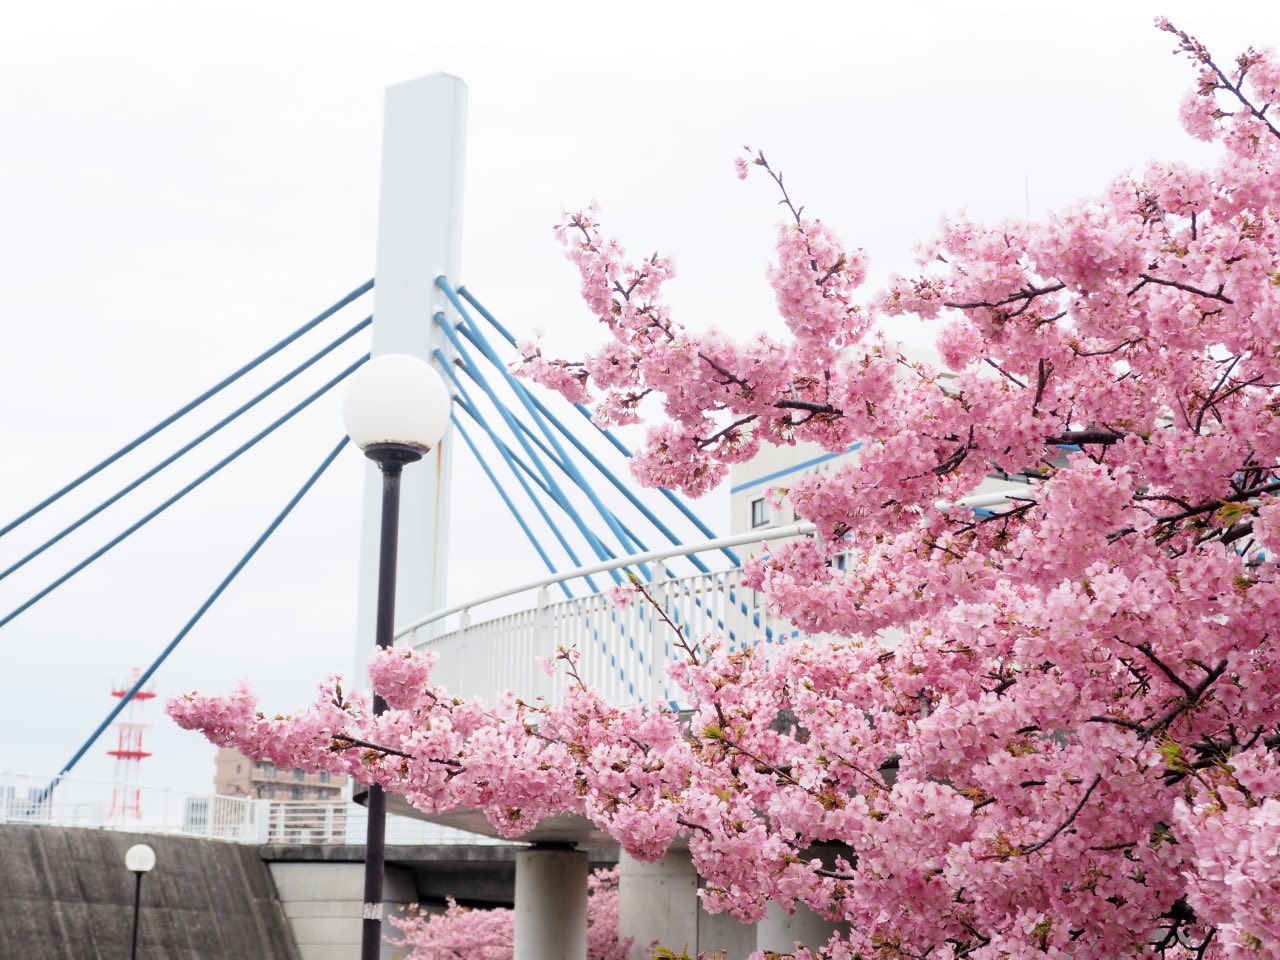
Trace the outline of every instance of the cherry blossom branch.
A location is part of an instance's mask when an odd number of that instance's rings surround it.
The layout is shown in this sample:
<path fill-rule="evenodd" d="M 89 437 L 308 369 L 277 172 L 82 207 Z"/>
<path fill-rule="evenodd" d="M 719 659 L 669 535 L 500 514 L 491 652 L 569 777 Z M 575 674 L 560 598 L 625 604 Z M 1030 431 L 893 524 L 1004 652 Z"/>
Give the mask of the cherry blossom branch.
<path fill-rule="evenodd" d="M 1101 774 L 1097 774 L 1092 781 L 1066 819 L 1060 823 L 1052 832 L 1043 839 L 1027 846 L 1020 846 L 1013 855 L 1020 856 L 1026 856 L 1043 849 L 1051 843 L 1068 827 L 1073 823 L 1088 801 L 1093 792 L 1102 780 Z M 991 859 L 991 857 L 984 857 L 980 859 Z"/>
<path fill-rule="evenodd" d="M 333 750 L 350 750 L 356 746 L 392 756 L 402 756 L 406 760 L 421 759 L 415 754 L 407 753 L 392 746 L 386 746 L 352 736 L 347 733 L 334 733 L 332 738 L 334 741 Z M 446 767 L 462 767 L 461 763 L 456 760 L 445 758 L 429 758 L 428 763 L 437 763 Z"/>
<path fill-rule="evenodd" d="M 1216 291 L 1207 291 L 1183 282 L 1157 277 L 1143 273 L 1138 284 L 1128 291 L 1129 295 L 1133 295 L 1149 283 L 1170 287 L 1202 297 L 1219 301 L 1231 305 L 1235 302 L 1224 295 L 1224 284 L 1220 283 Z"/>
<path fill-rule="evenodd" d="M 1207 48 L 1199 41 L 1185 32 L 1178 29 L 1165 18 L 1156 22 L 1160 28 L 1177 36 L 1181 40 L 1180 48 L 1190 55 L 1194 61 L 1201 63 L 1213 71 L 1219 79 L 1221 88 L 1231 93 L 1254 117 L 1265 125 L 1274 137 L 1280 138 L 1280 129 L 1273 125 L 1243 92 L 1242 85 L 1247 66 L 1242 68 L 1239 81 L 1235 84 L 1211 57 Z"/>

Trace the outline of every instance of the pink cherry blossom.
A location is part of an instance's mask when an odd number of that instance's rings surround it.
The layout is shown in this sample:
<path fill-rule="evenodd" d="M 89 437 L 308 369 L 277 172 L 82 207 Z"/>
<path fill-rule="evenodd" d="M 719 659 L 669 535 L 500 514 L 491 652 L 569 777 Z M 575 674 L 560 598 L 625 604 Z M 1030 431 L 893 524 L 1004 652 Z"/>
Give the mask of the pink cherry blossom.
<path fill-rule="evenodd" d="M 688 711 L 657 703 L 613 707 L 577 679 L 578 651 L 560 651 L 567 693 L 561 703 L 459 700 L 433 682 L 431 659 L 402 649 L 374 653 L 370 677 L 392 708 L 380 717 L 331 677 L 311 705 L 287 715 L 265 716 L 247 686 L 222 697 L 194 693 L 169 703 L 174 720 L 253 757 L 379 783 L 425 811 L 474 808 L 512 838 L 557 812 L 587 816 L 634 857 L 659 858 L 678 837 L 688 844 L 706 908 L 758 920 L 770 901 L 845 922 L 849 930 L 798 955 L 848 960 L 1164 957 L 1173 960 L 1280 957 L 1280 576 L 1280 127 L 1280 64 L 1270 51 L 1248 50 L 1224 70 L 1198 41 L 1162 20 L 1196 73 L 1181 114 L 1190 134 L 1214 142 L 1218 157 L 1205 169 L 1158 161 L 1040 222 L 951 220 L 883 290 L 863 292 L 868 256 L 796 204 L 764 153 L 747 151 L 786 210 L 768 275 L 786 337 L 689 330 L 664 297 L 674 263 L 659 253 L 633 262 L 591 209 L 567 216 L 557 232 L 606 343 L 579 359 L 549 359 L 525 345 L 521 373 L 591 407 L 602 424 L 644 417 L 650 429 L 631 467 L 638 481 L 703 495 L 764 446 L 810 441 L 837 452 L 859 442 L 857 461 L 791 484 L 787 499 L 817 533 L 763 548 L 745 565 L 746 584 L 799 629 L 828 636 L 779 644 L 673 634 L 681 658 L 667 670 Z M 943 369 L 912 358 L 885 334 L 900 316 L 939 321 Z M 1009 504 L 979 514 L 956 504 L 997 470 L 1025 481 Z"/>

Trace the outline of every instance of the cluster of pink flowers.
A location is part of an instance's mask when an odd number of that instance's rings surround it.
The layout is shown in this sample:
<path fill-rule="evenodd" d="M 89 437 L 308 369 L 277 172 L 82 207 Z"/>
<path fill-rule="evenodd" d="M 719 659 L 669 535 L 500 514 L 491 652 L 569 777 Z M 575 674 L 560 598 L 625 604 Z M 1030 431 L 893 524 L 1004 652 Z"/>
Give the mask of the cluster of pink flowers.
<path fill-rule="evenodd" d="M 793 486 L 789 497 L 818 534 L 776 547 L 748 565 L 749 584 L 798 626 L 839 639 L 732 651 L 708 639 L 671 671 L 694 712 L 681 716 L 658 704 L 616 709 L 576 682 L 560 705 L 458 701 L 430 681 L 430 660 L 401 650 L 375 654 L 373 682 L 394 708 L 379 719 L 329 680 L 314 705 L 290 717 L 262 717 L 248 692 L 174 700 L 174 718 L 250 755 L 382 783 L 424 809 L 479 808 L 509 837 L 557 811 L 586 815 L 636 857 L 659 857 L 679 834 L 687 838 L 708 907 L 756 920 L 770 899 L 850 924 L 818 953 L 834 960 L 1005 960 L 1028 957 L 1280 958 L 1280 577 L 1280 268 L 1280 60 L 1252 49 L 1223 71 L 1197 41 L 1162 22 L 1200 72 L 1184 115 L 1189 133 L 1218 142 L 1222 157 L 1208 170 L 1159 163 L 1045 222 L 951 223 L 923 250 L 918 271 L 857 302 L 866 258 L 797 210 L 782 230 L 771 280 L 792 337 L 785 342 L 688 333 L 661 298 L 672 264 L 658 255 L 632 265 L 590 211 L 570 217 L 560 232 L 587 303 L 610 339 L 596 355 L 571 363 L 532 356 L 524 372 L 576 398 L 591 395 L 610 421 L 652 393 L 664 415 L 633 464 L 637 478 L 701 494 L 762 445 L 812 440 L 835 452 L 861 441 L 859 462 Z M 871 323 L 901 314 L 946 321 L 938 345 L 950 372 L 906 359 Z M 954 505 L 997 468 L 1028 480 L 1019 505 L 981 516 Z M 756 168 L 783 184 L 760 153 L 738 163 L 739 175 Z"/>
<path fill-rule="evenodd" d="M 467 909 L 450 900 L 444 913 L 432 913 L 416 910 L 403 917 L 391 917 L 390 922 L 401 934 L 395 945 L 407 949 L 404 960 L 511 960 L 514 953 L 514 912 L 508 908 Z M 609 870 L 596 870 L 588 879 L 587 960 L 626 960 L 632 941 L 618 936 L 618 891 L 619 871 L 616 867 Z"/>

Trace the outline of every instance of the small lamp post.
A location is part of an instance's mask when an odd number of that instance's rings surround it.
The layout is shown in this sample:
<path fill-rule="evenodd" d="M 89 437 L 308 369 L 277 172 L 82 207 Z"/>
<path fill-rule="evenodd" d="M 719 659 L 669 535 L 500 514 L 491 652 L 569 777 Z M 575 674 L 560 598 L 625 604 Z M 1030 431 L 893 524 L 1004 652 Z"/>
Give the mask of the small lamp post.
<path fill-rule="evenodd" d="M 403 465 L 417 461 L 441 440 L 448 425 L 450 396 L 441 376 L 423 360 L 406 354 L 383 354 L 370 360 L 350 378 L 343 402 L 343 415 L 348 435 L 382 471 L 382 494 L 378 583 L 375 640 L 379 647 L 391 647 L 394 627 L 400 480 Z M 384 863 L 386 798 L 377 784 L 370 786 L 367 801 L 368 817 L 361 960 L 377 960 L 380 954 Z M 373 702 L 375 716 L 385 712 L 386 702 L 378 695 Z"/>
<path fill-rule="evenodd" d="M 135 874 L 135 892 L 130 960 L 136 960 L 137 954 L 141 884 L 143 876 L 154 868 L 156 860 L 154 850 L 146 844 L 137 844 L 132 846 L 126 851 L 125 858 L 126 868 Z"/>

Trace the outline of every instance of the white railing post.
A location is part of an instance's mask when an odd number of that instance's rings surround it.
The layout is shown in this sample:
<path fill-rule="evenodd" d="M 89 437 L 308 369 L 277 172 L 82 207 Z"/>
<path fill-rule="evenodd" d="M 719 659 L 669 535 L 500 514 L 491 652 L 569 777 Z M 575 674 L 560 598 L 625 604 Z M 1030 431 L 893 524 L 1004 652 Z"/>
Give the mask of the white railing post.
<path fill-rule="evenodd" d="M 534 618 L 534 658 L 555 658 L 555 640 L 552 619 L 550 592 L 545 586 L 537 593 L 537 602 Z M 531 695 L 545 697 L 548 702 L 556 702 L 556 670 L 549 675 L 534 661 L 536 683 Z"/>
<path fill-rule="evenodd" d="M 656 610 L 649 609 L 647 613 L 648 628 L 645 632 L 643 650 L 646 663 L 647 684 L 642 693 L 643 700 L 651 703 L 662 699 L 665 679 L 665 667 L 666 661 L 662 631 L 669 629 L 661 620 Z M 666 574 L 665 564 L 660 561 L 655 564 L 650 590 L 655 605 L 670 617 L 669 597 L 671 580 Z"/>

